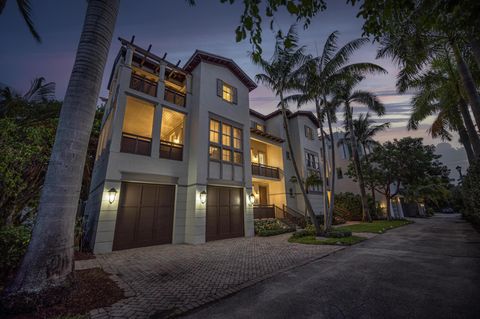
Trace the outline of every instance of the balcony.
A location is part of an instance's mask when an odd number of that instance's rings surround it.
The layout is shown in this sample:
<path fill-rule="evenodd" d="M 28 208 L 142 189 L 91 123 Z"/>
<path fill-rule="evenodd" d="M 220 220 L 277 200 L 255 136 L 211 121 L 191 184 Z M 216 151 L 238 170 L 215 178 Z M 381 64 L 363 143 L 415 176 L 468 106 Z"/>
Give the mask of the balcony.
<path fill-rule="evenodd" d="M 132 72 L 130 84 L 130 88 L 142 92 L 151 96 L 152 96 L 156 97 L 157 93 L 157 86 L 158 86 L 157 82 L 152 81 L 133 73 Z"/>
<path fill-rule="evenodd" d="M 151 138 L 143 137 L 131 134 L 123 133 L 121 143 L 121 147 L 120 151 L 122 152 L 143 155 L 150 156 L 151 152 Z"/>
<path fill-rule="evenodd" d="M 183 145 L 167 141 L 161 140 L 160 147 L 160 158 L 170 159 L 173 160 L 182 161 L 183 157 Z"/>
<path fill-rule="evenodd" d="M 164 98 L 165 100 L 178 106 L 185 107 L 185 105 L 186 95 L 177 91 L 174 90 L 167 87 L 165 87 L 165 91 Z"/>
<path fill-rule="evenodd" d="M 265 177 L 269 178 L 278 179 L 280 178 L 279 169 L 278 167 L 274 167 L 262 164 L 252 163 L 252 175 Z"/>

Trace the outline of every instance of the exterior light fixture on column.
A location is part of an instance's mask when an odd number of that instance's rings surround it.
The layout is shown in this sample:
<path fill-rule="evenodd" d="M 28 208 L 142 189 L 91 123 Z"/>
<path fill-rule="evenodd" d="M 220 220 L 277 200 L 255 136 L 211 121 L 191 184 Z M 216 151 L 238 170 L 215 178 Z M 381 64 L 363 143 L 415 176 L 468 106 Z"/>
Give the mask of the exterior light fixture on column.
<path fill-rule="evenodd" d="M 112 187 L 108 192 L 109 196 L 108 194 L 109 203 L 111 204 L 115 201 L 117 193 L 117 190 L 116 189 Z"/>
<path fill-rule="evenodd" d="M 207 193 L 205 190 L 201 192 L 200 195 L 200 202 L 203 204 L 205 204 L 207 199 Z"/>
<path fill-rule="evenodd" d="M 253 206 L 255 199 L 255 194 L 254 196 L 253 191 L 249 196 L 249 200 L 250 204 L 252 204 Z"/>

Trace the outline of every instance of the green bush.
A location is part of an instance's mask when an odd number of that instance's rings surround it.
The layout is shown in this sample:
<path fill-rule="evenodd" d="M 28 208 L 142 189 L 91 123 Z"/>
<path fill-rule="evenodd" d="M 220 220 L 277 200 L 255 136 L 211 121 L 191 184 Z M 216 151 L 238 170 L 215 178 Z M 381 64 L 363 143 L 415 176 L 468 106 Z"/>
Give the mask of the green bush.
<path fill-rule="evenodd" d="M 478 160 L 474 163 L 472 163 L 463 179 L 462 186 L 462 192 L 465 209 L 463 215 L 466 219 L 475 224 L 480 225 L 480 164 L 480 160 Z"/>
<path fill-rule="evenodd" d="M 280 234 L 294 231 L 295 230 L 281 221 L 273 218 L 267 219 L 258 219 L 254 221 L 254 225 L 255 233 L 260 236 L 271 236 Z"/>
<path fill-rule="evenodd" d="M 342 193 L 335 194 L 335 207 L 339 207 L 339 210 L 335 210 L 334 219 L 334 224 L 340 224 L 346 221 L 362 221 L 362 204 L 360 195 L 349 192 Z M 383 212 L 381 208 L 373 200 L 372 196 L 367 195 L 367 200 L 370 214 L 373 219 L 377 219 L 383 216 Z"/>
<path fill-rule="evenodd" d="M 352 236 L 352 232 L 347 230 L 339 230 L 335 229 L 331 231 L 330 231 L 325 234 L 325 237 L 330 238 L 341 238 L 348 237 Z"/>
<path fill-rule="evenodd" d="M 24 226 L 18 226 L 14 227 L 5 227 L 0 230 L 0 281 L 3 283 L 18 265 L 26 250 L 30 239 L 30 229 Z"/>

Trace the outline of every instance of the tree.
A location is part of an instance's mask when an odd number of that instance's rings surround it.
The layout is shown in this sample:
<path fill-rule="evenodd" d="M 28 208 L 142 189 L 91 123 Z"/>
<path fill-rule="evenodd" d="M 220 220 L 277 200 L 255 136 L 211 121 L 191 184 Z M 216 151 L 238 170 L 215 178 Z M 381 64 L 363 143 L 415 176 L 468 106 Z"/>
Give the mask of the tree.
<path fill-rule="evenodd" d="M 368 165 L 367 149 L 372 150 L 380 144 L 372 138 L 380 132 L 384 131 L 391 126 L 389 122 L 377 125 L 372 125 L 376 122 L 370 118 L 370 113 L 367 112 L 366 114 L 360 113 L 358 118 L 353 120 L 353 131 L 355 134 L 356 140 L 360 146 L 362 146 L 364 156 Z M 351 143 L 350 137 L 351 133 L 347 126 L 346 129 L 345 127 L 346 132 L 343 139 L 338 140 L 339 145 L 348 143 L 349 147 L 350 154 L 352 154 Z M 371 184 L 369 187 L 371 190 L 373 202 L 375 203 L 375 189 Z"/>
<path fill-rule="evenodd" d="M 41 38 L 37 31 L 31 18 L 31 7 L 30 0 L 17 0 L 16 2 L 19 10 L 31 34 L 37 42 L 41 43 Z M 4 9 L 6 5 L 7 0 L 0 0 L 0 15 L 2 14 Z"/>
<path fill-rule="evenodd" d="M 25 293 L 38 293 L 52 287 L 65 285 L 70 277 L 73 267 L 73 248 L 75 219 L 82 182 L 82 175 L 99 92 L 103 73 L 112 37 L 120 0 L 89 0 L 86 15 L 74 65 L 60 115 L 59 122 L 40 200 L 39 207 L 31 241 L 14 280 L 6 289 L 6 293 L 10 295 Z"/>
<path fill-rule="evenodd" d="M 363 221 L 371 221 L 365 187 L 365 182 L 363 177 L 361 161 L 360 162 L 359 146 L 353 123 L 353 106 L 356 104 L 364 105 L 374 112 L 378 115 L 383 115 L 385 112 L 385 108 L 375 95 L 369 92 L 361 90 L 354 91 L 354 87 L 364 78 L 362 77 L 352 77 L 344 81 L 341 87 L 337 88 L 335 96 L 337 103 L 344 105 L 344 117 L 345 125 L 349 132 L 350 147 L 352 151 L 353 163 L 356 171 L 356 175 L 358 182 L 362 199 L 362 205 L 363 209 L 362 216 Z"/>
<path fill-rule="evenodd" d="M 279 104 L 281 111 L 286 139 L 297 181 L 303 180 L 299 170 L 293 150 L 289 128 L 287 113 L 287 104 L 284 98 L 284 94 L 296 87 L 297 80 L 299 72 L 299 67 L 304 63 L 307 58 L 304 52 L 305 48 L 298 46 L 298 38 L 293 25 L 285 36 L 280 33 L 277 36 L 274 54 L 268 62 L 262 58 L 258 60 L 252 60 L 261 67 L 264 72 L 255 76 L 256 81 L 262 83 L 271 89 L 280 100 Z M 321 232 L 320 228 L 310 201 L 306 194 L 305 186 L 303 182 L 298 182 L 299 186 L 304 199 L 307 211 L 314 226 L 318 234 Z M 284 44 L 284 39 L 289 39 L 290 46 L 286 47 Z"/>
<path fill-rule="evenodd" d="M 297 101 L 299 107 L 310 102 L 314 102 L 316 110 L 322 145 L 320 152 L 322 156 L 324 179 L 327 175 L 326 145 L 323 127 L 326 118 L 329 132 L 329 137 L 333 144 L 333 136 L 332 123 L 335 119 L 335 113 L 339 100 L 332 101 L 328 99 L 350 78 L 357 78 L 364 74 L 377 72 L 382 73 L 386 71 L 378 65 L 371 63 L 355 63 L 349 64 L 351 57 L 355 51 L 368 42 L 368 39 L 364 38 L 355 39 L 349 42 L 337 50 L 337 44 L 338 32 L 336 31 L 329 35 L 324 45 L 322 54 L 309 60 L 301 69 L 301 82 L 299 88 L 301 92 L 290 96 L 288 100 Z M 324 196 L 325 225 L 325 229 L 331 228 L 334 208 L 334 196 L 332 196 L 329 204 L 326 196 Z M 332 146 L 331 159 L 331 177 L 330 189 L 333 194 L 335 191 L 335 153 Z M 327 186 L 324 182 L 323 187 L 324 194 L 327 194 Z"/>

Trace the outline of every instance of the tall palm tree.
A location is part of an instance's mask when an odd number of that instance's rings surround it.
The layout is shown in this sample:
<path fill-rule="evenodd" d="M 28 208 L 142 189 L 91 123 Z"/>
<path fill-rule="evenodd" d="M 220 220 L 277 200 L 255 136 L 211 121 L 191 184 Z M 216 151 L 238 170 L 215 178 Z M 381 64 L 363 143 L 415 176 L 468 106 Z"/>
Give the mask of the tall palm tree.
<path fill-rule="evenodd" d="M 28 27 L 31 34 L 35 39 L 37 42 L 41 42 L 41 38 L 36 29 L 34 25 L 33 21 L 31 17 L 31 7 L 30 0 L 17 0 L 16 2 L 19 10 Z M 6 5 L 7 0 L 0 0 L 0 15 L 2 14 L 4 9 Z"/>
<path fill-rule="evenodd" d="M 362 220 L 371 222 L 371 217 L 369 211 L 365 188 L 365 183 L 362 172 L 359 151 L 359 142 L 355 131 L 353 117 L 353 105 L 365 105 L 379 116 L 385 114 L 385 108 L 375 95 L 369 92 L 361 90 L 354 90 L 355 86 L 364 78 L 362 77 L 352 78 L 348 79 L 336 90 L 335 99 L 340 104 L 344 105 L 344 117 L 345 125 L 350 135 L 350 147 L 352 151 L 353 158 L 353 162 L 356 172 L 361 195 L 362 205 Z"/>
<path fill-rule="evenodd" d="M 353 131 L 356 136 L 357 143 L 362 147 L 364 158 L 368 165 L 367 149 L 371 149 L 379 145 L 379 144 L 374 138 L 377 134 L 384 131 L 391 126 L 389 122 L 380 124 L 374 125 L 375 121 L 371 119 L 369 111 L 366 114 L 360 113 L 357 119 L 353 119 Z M 344 144 L 351 145 L 350 134 L 351 136 L 351 131 L 346 127 L 346 132 L 343 138 L 338 141 L 338 145 Z M 375 202 L 375 191 L 374 186 L 370 185 L 371 193 L 374 204 Z M 350 149 L 350 154 L 352 154 L 351 146 Z"/>
<path fill-rule="evenodd" d="M 338 32 L 336 31 L 331 33 L 325 42 L 322 53 L 318 56 L 312 59 L 302 67 L 302 82 L 300 94 L 292 95 L 289 99 L 298 101 L 299 107 L 307 103 L 313 102 L 315 105 L 322 144 L 321 152 L 322 156 L 324 179 L 327 175 L 327 164 L 326 155 L 325 134 L 323 129 L 325 120 L 327 121 L 328 133 L 331 144 L 334 141 L 332 123 L 335 119 L 335 111 L 338 104 L 332 98 L 337 87 L 341 85 L 348 79 L 352 77 L 357 78 L 365 74 L 374 73 L 387 73 L 382 67 L 372 63 L 349 63 L 352 55 L 360 48 L 370 41 L 365 38 L 360 38 L 352 40 L 339 49 L 337 45 Z M 334 147 L 330 154 L 331 168 L 330 175 L 331 179 L 330 188 L 332 195 L 329 203 L 327 195 L 327 183 L 323 183 L 325 220 L 325 229 L 329 229 L 332 224 L 334 205 L 334 201 L 336 165 Z"/>
<path fill-rule="evenodd" d="M 14 280 L 6 289 L 7 294 L 12 295 L 23 293 L 37 293 L 51 287 L 66 285 L 74 267 L 73 255 L 74 227 L 87 149 L 93 122 L 104 69 L 112 38 L 120 0 L 89 0 L 75 61 L 61 111 L 53 149 L 45 179 L 31 241 Z"/>
<path fill-rule="evenodd" d="M 271 59 L 268 61 L 261 58 L 257 60 L 251 59 L 263 69 L 264 73 L 257 74 L 255 77 L 256 81 L 262 83 L 271 89 L 280 100 L 279 104 L 281 111 L 286 139 L 295 173 L 296 177 L 299 182 L 298 184 L 302 193 L 308 213 L 317 233 L 321 232 L 320 228 L 310 201 L 307 196 L 304 183 L 297 164 L 292 145 L 287 114 L 287 103 L 284 97 L 284 94 L 297 87 L 297 79 L 299 75 L 299 67 L 303 65 L 308 58 L 305 54 L 305 48 L 298 45 L 298 38 L 294 26 L 292 26 L 284 37 L 281 33 L 277 35 L 274 53 Z M 286 41 L 291 45 L 285 46 Z"/>

